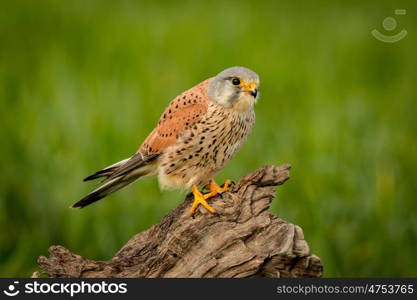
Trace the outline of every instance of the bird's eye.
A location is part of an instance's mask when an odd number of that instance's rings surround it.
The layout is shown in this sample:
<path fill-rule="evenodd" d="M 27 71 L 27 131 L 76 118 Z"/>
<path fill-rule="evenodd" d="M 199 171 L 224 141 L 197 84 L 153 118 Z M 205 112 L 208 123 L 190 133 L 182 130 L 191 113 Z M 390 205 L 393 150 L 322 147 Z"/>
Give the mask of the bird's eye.
<path fill-rule="evenodd" d="M 240 79 L 235 77 L 235 78 L 232 79 L 232 84 L 237 86 L 240 85 L 241 82 Z"/>

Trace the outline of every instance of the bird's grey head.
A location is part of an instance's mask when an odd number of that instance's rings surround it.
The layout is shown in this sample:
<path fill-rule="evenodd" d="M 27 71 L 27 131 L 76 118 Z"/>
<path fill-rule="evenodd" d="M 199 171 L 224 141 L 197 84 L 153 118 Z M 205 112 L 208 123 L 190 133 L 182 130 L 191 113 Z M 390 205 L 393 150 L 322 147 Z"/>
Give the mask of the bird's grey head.
<path fill-rule="evenodd" d="M 218 104 L 228 108 L 247 109 L 253 106 L 259 96 L 258 89 L 260 82 L 259 77 L 255 72 L 243 67 L 232 67 L 222 71 L 210 81 L 207 92 L 210 99 Z"/>

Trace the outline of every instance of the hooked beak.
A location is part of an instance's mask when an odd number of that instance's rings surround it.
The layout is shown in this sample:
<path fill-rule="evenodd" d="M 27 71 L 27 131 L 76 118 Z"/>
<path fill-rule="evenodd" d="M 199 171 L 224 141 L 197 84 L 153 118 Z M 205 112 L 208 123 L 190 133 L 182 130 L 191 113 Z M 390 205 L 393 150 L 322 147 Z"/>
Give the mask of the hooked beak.
<path fill-rule="evenodd" d="M 252 82 L 248 84 L 243 88 L 243 92 L 249 93 L 251 95 L 255 98 L 256 98 L 258 91 L 256 87 L 256 83 L 254 82 Z"/>

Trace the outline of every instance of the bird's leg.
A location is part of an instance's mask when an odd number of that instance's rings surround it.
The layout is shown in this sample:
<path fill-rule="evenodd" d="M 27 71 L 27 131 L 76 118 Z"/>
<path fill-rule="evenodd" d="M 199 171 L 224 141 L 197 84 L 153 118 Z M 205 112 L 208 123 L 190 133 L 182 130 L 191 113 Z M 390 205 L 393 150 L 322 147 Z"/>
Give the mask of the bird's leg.
<path fill-rule="evenodd" d="M 192 188 L 192 192 L 194 196 L 194 201 L 190 209 L 191 213 L 194 214 L 194 213 L 197 208 L 199 204 L 201 204 L 211 213 L 215 213 L 215 209 L 208 204 L 206 200 L 207 198 L 198 190 L 197 186 L 193 185 Z"/>
<path fill-rule="evenodd" d="M 210 182 L 205 188 L 209 190 L 210 192 L 204 195 L 205 200 L 206 199 L 210 198 L 227 191 L 230 190 L 230 186 L 232 185 L 232 181 L 230 180 L 226 180 L 226 181 L 221 188 L 214 180 L 211 180 Z"/>

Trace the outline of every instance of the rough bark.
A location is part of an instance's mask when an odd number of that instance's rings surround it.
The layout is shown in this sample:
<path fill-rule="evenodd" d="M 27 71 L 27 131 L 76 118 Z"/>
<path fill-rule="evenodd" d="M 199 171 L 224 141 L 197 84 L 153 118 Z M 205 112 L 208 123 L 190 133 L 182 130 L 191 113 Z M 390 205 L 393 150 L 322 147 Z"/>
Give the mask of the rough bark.
<path fill-rule="evenodd" d="M 242 178 L 231 191 L 212 199 L 210 203 L 218 213 L 213 215 L 200 206 L 194 216 L 190 215 L 189 209 L 192 199 L 189 194 L 185 201 L 166 215 L 161 221 L 145 231 L 137 234 L 109 261 L 94 261 L 73 253 L 61 246 L 51 246 L 49 249 L 50 257 L 39 256 L 38 263 L 44 274 L 50 277 L 321 277 L 323 269 L 319 258 L 310 252 L 301 228 L 277 217 L 267 210 L 275 194 L 274 186 L 283 184 L 289 177 L 290 165 L 277 166 L 265 166 Z M 39 273 L 35 272 L 33 276 L 38 277 Z"/>

